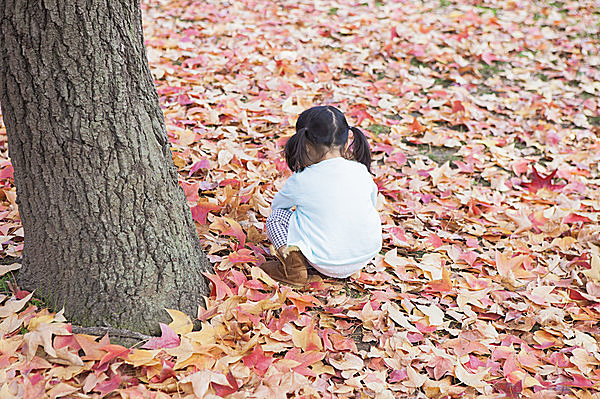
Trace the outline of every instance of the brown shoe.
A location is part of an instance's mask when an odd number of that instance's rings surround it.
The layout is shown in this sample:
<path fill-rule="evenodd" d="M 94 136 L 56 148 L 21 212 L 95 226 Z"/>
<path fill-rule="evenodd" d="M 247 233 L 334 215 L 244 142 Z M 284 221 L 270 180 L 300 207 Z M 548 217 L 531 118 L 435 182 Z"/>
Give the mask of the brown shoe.
<path fill-rule="evenodd" d="M 302 286 L 307 283 L 308 277 L 306 259 L 299 249 L 296 247 L 287 247 L 284 251 L 283 260 L 274 260 L 265 262 L 261 267 L 269 276 L 275 280 L 288 284 Z"/>

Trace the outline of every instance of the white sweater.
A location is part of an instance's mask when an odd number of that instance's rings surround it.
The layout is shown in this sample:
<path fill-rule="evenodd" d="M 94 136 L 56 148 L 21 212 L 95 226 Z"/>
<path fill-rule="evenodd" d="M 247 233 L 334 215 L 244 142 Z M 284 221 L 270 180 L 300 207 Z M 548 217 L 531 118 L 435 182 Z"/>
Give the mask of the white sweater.
<path fill-rule="evenodd" d="M 306 168 L 301 172 L 295 173 L 287 180 L 282 190 L 276 194 L 272 203 L 272 209 L 289 209 L 296 205 L 296 210 L 290 219 L 287 246 L 297 246 L 313 266 L 322 273 L 332 277 L 345 278 L 362 268 L 381 250 L 382 242 L 381 220 L 375 207 L 377 200 L 377 187 L 365 166 L 357 162 L 338 157 L 319 162 Z"/>

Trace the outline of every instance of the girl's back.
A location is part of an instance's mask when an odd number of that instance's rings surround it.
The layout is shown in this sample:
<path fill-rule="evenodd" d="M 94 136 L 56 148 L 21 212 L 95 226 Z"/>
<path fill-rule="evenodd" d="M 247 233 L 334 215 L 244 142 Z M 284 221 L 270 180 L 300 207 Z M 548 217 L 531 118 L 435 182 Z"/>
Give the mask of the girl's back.
<path fill-rule="evenodd" d="M 294 173 L 286 182 L 282 190 L 276 194 L 271 207 L 273 211 L 266 224 L 269 237 L 275 246 L 281 262 L 269 262 L 262 267 L 274 279 L 295 284 L 304 284 L 307 278 L 306 260 L 323 274 L 334 277 L 346 277 L 359 270 L 381 250 L 381 224 L 376 208 L 377 188 L 370 174 L 371 157 L 367 139 L 358 128 L 350 127 L 341 111 L 331 106 L 317 106 L 304 111 L 299 117 L 296 124 L 296 133 L 286 142 L 285 155 L 287 164 Z M 353 137 L 352 144 L 348 144 L 350 131 Z"/>
<path fill-rule="evenodd" d="M 381 228 L 379 216 L 375 208 L 376 204 L 377 188 L 364 165 L 339 157 L 319 162 L 292 176 L 286 183 L 285 187 L 276 196 L 272 205 L 272 209 L 285 208 L 296 205 L 296 211 L 290 221 L 288 244 L 298 246 L 311 263 L 326 265 L 336 265 L 353 264 L 368 261 L 381 247 Z"/>

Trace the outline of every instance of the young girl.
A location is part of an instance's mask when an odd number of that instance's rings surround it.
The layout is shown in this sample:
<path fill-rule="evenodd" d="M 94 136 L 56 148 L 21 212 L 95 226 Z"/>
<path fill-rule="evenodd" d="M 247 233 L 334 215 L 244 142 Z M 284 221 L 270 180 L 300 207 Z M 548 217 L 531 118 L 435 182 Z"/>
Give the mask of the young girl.
<path fill-rule="evenodd" d="M 344 114 L 333 106 L 316 106 L 301 113 L 296 124 L 296 132 L 285 145 L 285 158 L 289 167 L 294 173 L 286 182 L 282 190 L 276 194 L 271 206 L 272 212 L 266 223 L 267 235 L 277 250 L 278 260 L 263 263 L 262 269 L 276 280 L 295 285 L 304 285 L 307 281 L 307 263 L 326 276 L 344 278 L 361 269 L 380 251 L 382 243 L 381 221 L 376 210 L 377 188 L 370 173 L 371 156 L 366 138 L 358 128 L 349 127 Z M 349 131 L 353 134 L 352 144 L 347 146 Z"/>

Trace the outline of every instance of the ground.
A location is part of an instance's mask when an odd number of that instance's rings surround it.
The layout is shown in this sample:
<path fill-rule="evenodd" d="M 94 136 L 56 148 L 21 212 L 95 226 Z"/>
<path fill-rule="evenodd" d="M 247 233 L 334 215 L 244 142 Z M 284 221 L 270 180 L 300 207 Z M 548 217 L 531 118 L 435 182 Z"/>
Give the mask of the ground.
<path fill-rule="evenodd" d="M 348 1 L 202 1 L 147 0 L 142 3 L 148 56 L 164 111 L 175 162 L 205 250 L 214 265 L 211 294 L 195 316 L 169 310 L 174 323 L 162 325 L 163 335 L 129 348 L 93 336 L 72 333 L 69 322 L 14 286 L 12 274 L 23 245 L 4 130 L 0 124 L 2 207 L 3 305 L 0 309 L 0 380 L 2 397 L 99 397 L 270 397 L 379 398 L 408 397 L 599 397 L 600 377 L 600 315 L 599 184 L 600 4 L 596 1 Z M 280 153 L 299 112 L 314 104 L 332 104 L 343 110 L 351 124 L 366 132 L 372 147 L 374 178 L 380 190 L 379 207 L 384 229 L 384 249 L 372 263 L 346 281 L 314 276 L 302 290 L 276 284 L 256 267 L 270 254 L 263 228 L 272 196 L 289 175 Z"/>

